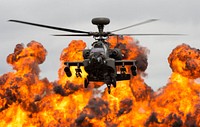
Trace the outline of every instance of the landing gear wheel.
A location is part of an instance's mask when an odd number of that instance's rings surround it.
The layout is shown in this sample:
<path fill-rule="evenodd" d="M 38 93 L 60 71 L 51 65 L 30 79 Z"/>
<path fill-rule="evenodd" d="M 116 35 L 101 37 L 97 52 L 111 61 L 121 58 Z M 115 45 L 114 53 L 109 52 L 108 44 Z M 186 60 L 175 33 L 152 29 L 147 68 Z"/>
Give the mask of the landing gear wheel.
<path fill-rule="evenodd" d="M 108 93 L 110 94 L 111 92 L 111 88 L 110 90 L 111 85 L 109 84 L 107 85 L 108 89 Z"/>
<path fill-rule="evenodd" d="M 84 87 L 87 88 L 89 83 L 88 79 L 86 78 L 85 77 L 84 83 Z"/>
<path fill-rule="evenodd" d="M 116 80 L 114 79 L 113 78 L 112 83 L 114 88 L 116 88 Z"/>
<path fill-rule="evenodd" d="M 111 90 L 109 88 L 108 91 L 109 95 L 111 92 Z"/>

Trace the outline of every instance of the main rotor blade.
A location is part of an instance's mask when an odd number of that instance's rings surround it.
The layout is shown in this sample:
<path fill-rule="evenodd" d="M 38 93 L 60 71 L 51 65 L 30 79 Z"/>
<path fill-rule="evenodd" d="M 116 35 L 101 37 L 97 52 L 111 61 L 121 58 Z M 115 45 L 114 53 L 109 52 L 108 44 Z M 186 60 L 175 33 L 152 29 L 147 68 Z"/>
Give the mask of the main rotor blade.
<path fill-rule="evenodd" d="M 184 36 L 187 34 L 112 34 L 114 35 L 110 35 L 113 36 Z"/>
<path fill-rule="evenodd" d="M 153 22 L 159 20 L 157 19 L 151 19 L 146 21 L 145 21 L 132 25 L 118 29 L 112 31 L 110 32 L 114 32 L 126 29 L 136 26 L 148 23 Z"/>
<path fill-rule="evenodd" d="M 63 31 L 75 33 L 88 33 L 89 35 L 90 32 L 83 31 L 71 29 L 57 27 L 45 25 L 39 24 L 28 22 L 16 20 L 9 20 L 7 21 L 13 22 L 25 24 L 30 25 L 41 27 L 52 29 Z"/>
<path fill-rule="evenodd" d="M 54 35 L 51 36 L 91 36 L 93 35 L 85 34 L 58 34 Z"/>

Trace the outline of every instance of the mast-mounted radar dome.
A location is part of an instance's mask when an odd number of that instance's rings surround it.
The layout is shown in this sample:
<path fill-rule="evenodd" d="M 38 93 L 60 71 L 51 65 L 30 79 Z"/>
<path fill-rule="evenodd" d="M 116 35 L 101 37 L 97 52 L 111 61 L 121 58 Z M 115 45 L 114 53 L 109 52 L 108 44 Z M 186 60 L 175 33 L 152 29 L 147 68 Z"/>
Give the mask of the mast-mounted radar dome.
<path fill-rule="evenodd" d="M 94 18 L 92 19 L 92 23 L 95 25 L 106 25 L 110 23 L 110 19 L 108 18 L 98 17 L 100 18 Z"/>

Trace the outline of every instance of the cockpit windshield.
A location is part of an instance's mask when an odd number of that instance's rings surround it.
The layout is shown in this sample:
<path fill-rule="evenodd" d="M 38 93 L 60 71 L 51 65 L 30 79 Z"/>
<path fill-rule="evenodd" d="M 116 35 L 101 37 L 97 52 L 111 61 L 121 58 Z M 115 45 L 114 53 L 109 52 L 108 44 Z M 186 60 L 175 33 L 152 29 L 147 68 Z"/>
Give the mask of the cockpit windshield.
<path fill-rule="evenodd" d="M 98 42 L 97 42 L 92 46 L 95 48 L 103 48 L 103 47 L 102 43 Z"/>
<path fill-rule="evenodd" d="M 102 48 L 92 48 L 91 51 L 91 53 L 100 52 L 100 53 L 104 53 L 104 49 Z"/>
<path fill-rule="evenodd" d="M 105 55 L 106 53 L 105 54 L 106 50 L 105 52 L 105 47 L 103 43 L 104 42 L 98 41 L 93 44 L 93 48 L 91 49 L 91 53 L 99 53 Z"/>

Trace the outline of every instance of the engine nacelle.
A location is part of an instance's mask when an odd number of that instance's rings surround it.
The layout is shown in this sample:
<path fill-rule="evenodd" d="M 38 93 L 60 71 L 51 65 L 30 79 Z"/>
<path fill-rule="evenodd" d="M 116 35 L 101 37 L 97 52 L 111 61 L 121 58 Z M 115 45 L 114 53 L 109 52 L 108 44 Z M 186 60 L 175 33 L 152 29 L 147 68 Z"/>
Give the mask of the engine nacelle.
<path fill-rule="evenodd" d="M 120 50 L 121 49 L 115 48 L 109 51 L 109 55 L 110 57 L 115 59 L 116 60 L 121 60 L 122 58 L 122 54 Z"/>
<path fill-rule="evenodd" d="M 90 57 L 90 51 L 92 50 L 88 49 L 84 49 L 86 50 L 83 50 L 83 57 L 84 59 L 88 59 L 89 55 Z"/>

